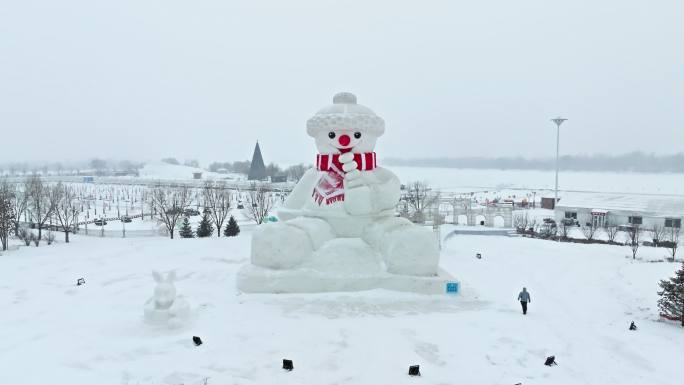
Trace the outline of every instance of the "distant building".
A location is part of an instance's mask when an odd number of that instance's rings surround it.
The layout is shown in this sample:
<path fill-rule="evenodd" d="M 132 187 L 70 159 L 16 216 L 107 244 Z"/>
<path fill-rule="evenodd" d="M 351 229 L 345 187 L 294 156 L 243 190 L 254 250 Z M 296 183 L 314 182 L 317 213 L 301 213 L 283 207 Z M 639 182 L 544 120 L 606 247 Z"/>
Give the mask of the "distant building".
<path fill-rule="evenodd" d="M 248 180 L 259 180 L 259 181 L 267 179 L 266 168 L 262 156 L 260 148 L 258 141 L 257 142 L 254 151 L 248 176 Z"/>
<path fill-rule="evenodd" d="M 122 176 L 130 176 L 137 177 L 139 176 L 139 172 L 136 170 L 130 169 L 132 170 L 118 170 L 114 171 L 112 175 L 115 176 L 121 177 Z"/>
<path fill-rule="evenodd" d="M 193 172 L 193 179 L 198 179 L 196 180 L 202 179 L 202 172 Z"/>
<path fill-rule="evenodd" d="M 271 177 L 271 182 L 274 183 L 283 183 L 287 182 L 287 175 L 275 175 Z"/>
<path fill-rule="evenodd" d="M 651 228 L 655 226 L 663 227 L 667 230 L 673 228 L 681 228 L 684 211 L 684 196 L 668 195 L 650 195 L 598 193 L 566 193 L 556 206 L 555 217 L 557 221 L 568 219 L 580 225 L 586 225 L 593 224 L 598 227 L 603 227 L 610 223 L 617 225 L 639 225 L 644 228 Z"/>
<path fill-rule="evenodd" d="M 84 176 L 83 179 L 83 183 L 94 183 L 94 177 L 92 176 Z"/>
<path fill-rule="evenodd" d="M 554 198 L 542 197 L 541 200 L 541 207 L 545 209 L 554 209 L 555 207 L 554 202 Z"/>

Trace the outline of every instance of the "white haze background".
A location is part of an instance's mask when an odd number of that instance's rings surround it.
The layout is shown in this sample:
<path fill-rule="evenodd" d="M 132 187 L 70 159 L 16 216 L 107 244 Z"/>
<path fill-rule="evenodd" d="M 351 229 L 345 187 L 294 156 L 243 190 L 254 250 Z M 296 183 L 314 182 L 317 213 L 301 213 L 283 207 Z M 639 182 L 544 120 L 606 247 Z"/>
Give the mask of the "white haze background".
<path fill-rule="evenodd" d="M 684 6 L 678 1 L 481 1 L 477 2 L 431 1 L 159 1 L 26 0 L 0 2 L 0 161 L 106 158 L 152 160 L 167 156 L 204 161 L 248 159 L 258 138 L 267 162 L 311 162 L 315 148 L 305 132 L 305 121 L 341 90 L 351 91 L 386 120 L 388 128 L 377 149 L 381 157 L 473 156 L 521 155 L 528 157 L 547 157 L 555 154 L 555 127 L 548 119 L 559 114 L 569 118 L 561 135 L 561 153 L 681 152 L 683 117 L 680 109 L 684 94 L 684 28 L 681 22 Z"/>

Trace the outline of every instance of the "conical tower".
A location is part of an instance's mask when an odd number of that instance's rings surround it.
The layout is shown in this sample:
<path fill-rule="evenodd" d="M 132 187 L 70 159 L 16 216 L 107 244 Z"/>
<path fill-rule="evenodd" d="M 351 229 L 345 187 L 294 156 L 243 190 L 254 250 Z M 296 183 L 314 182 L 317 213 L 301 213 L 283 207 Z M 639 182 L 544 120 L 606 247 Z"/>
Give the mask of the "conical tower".
<path fill-rule="evenodd" d="M 260 148 L 258 141 L 257 141 L 251 162 L 250 170 L 248 176 L 248 180 L 263 180 L 267 179 L 266 168 L 262 156 Z"/>

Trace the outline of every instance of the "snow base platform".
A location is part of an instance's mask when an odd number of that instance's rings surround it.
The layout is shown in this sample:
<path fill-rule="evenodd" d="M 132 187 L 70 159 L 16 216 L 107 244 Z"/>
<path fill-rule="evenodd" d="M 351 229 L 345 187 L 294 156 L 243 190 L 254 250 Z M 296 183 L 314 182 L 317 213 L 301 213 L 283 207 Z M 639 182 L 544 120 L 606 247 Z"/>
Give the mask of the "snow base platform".
<path fill-rule="evenodd" d="M 418 276 L 398 275 L 385 272 L 373 274 L 340 275 L 330 271 L 323 272 L 318 270 L 306 268 L 283 270 L 270 269 L 248 264 L 241 268 L 237 276 L 237 285 L 239 290 L 246 293 L 310 293 L 333 292 L 349 292 L 382 289 L 423 294 L 459 294 L 460 285 L 451 275 L 441 269 L 436 276 Z"/>

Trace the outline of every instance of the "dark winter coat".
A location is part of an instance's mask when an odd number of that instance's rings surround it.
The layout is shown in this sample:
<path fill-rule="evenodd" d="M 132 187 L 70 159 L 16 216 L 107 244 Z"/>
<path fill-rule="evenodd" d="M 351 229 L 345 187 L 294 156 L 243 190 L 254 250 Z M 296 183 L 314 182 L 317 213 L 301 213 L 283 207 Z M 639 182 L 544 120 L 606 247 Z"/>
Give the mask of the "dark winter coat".
<path fill-rule="evenodd" d="M 524 302 L 531 302 L 531 299 L 529 294 L 530 293 L 525 290 L 524 290 L 519 293 L 518 300 Z"/>

